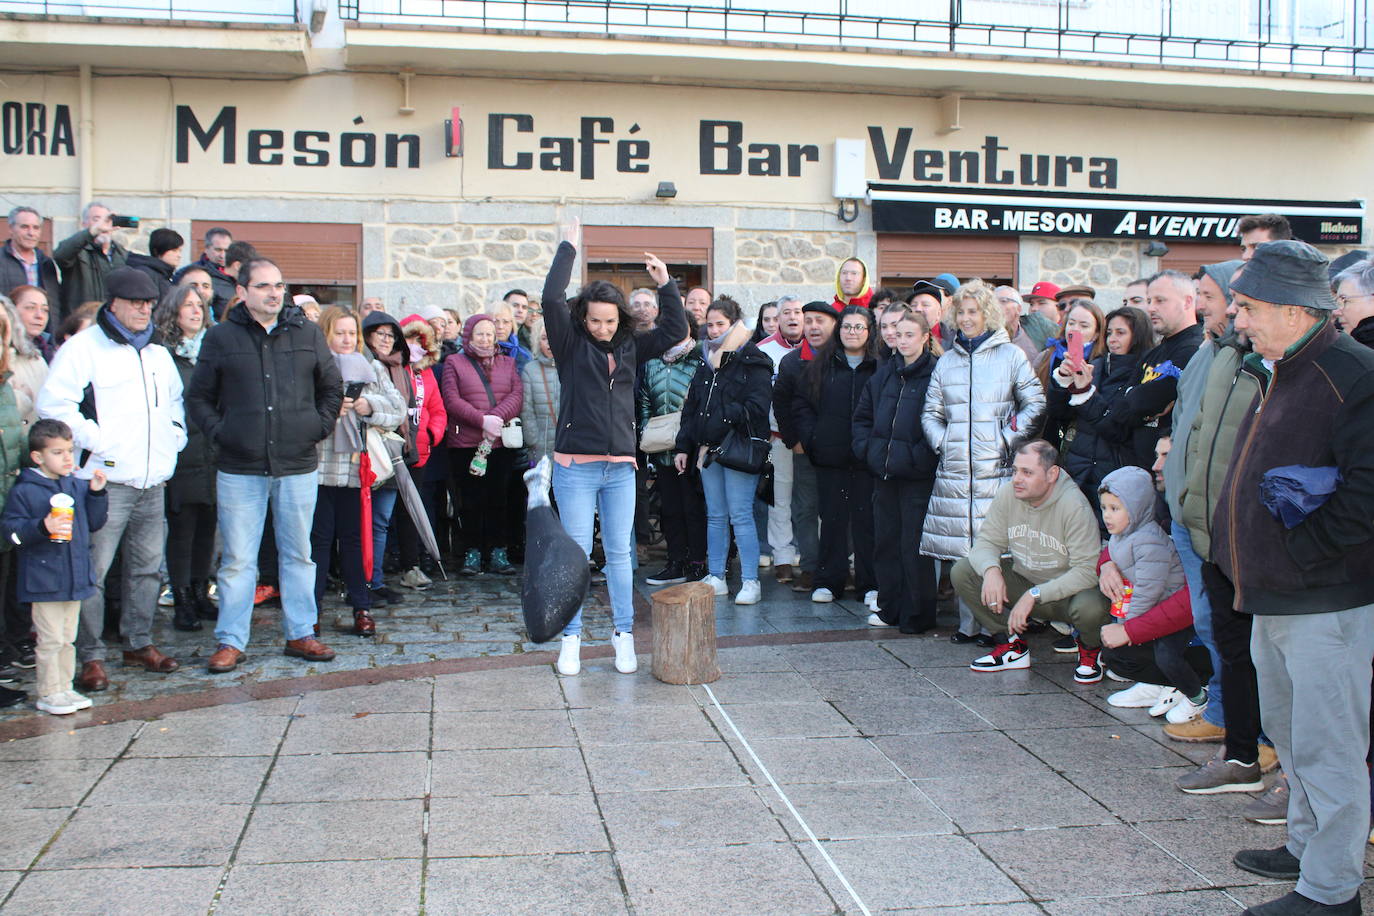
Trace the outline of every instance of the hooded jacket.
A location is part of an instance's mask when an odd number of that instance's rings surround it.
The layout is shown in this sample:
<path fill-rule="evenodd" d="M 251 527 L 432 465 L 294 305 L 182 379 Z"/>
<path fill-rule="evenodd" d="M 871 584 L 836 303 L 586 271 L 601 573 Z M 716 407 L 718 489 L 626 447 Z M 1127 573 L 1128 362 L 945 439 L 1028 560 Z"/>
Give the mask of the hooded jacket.
<path fill-rule="evenodd" d="M 1048 403 L 1047 411 L 1052 422 L 1074 426 L 1074 435 L 1065 450 L 1063 465 L 1089 498 L 1090 505 L 1097 505 L 1095 495 L 1104 478 L 1114 470 L 1132 462 L 1134 454 L 1103 437 L 1098 428 L 1103 418 L 1111 409 L 1138 375 L 1140 356 L 1128 354 L 1119 356 L 1108 354 L 1093 360 L 1095 386 L 1083 403 L 1075 404 L 1070 392 L 1053 372 L 1047 397 Z"/>
<path fill-rule="evenodd" d="M 1369 459 L 1374 453 L 1374 351 L 1337 332 L 1330 317 L 1321 320 L 1268 369 L 1256 352 L 1243 357 L 1241 371 L 1256 378 L 1261 394 L 1239 426 L 1236 446 L 1213 518 L 1212 559 L 1236 586 L 1236 610 L 1256 615 L 1327 613 L 1361 607 L 1374 601 L 1374 468 Z M 1328 500 L 1292 529 L 1286 529 L 1259 500 L 1259 484 L 1266 470 L 1289 465 L 1338 467 L 1343 480 Z"/>
<path fill-rule="evenodd" d="M 845 469 L 862 465 L 856 453 L 853 420 L 864 389 L 876 370 L 876 360 L 866 354 L 857 367 L 851 368 L 842 348 L 836 346 L 825 365 L 819 364 L 820 357 L 804 372 L 794 393 L 793 412 L 799 440 L 814 467 Z M 820 383 L 817 391 L 813 374 L 818 370 L 820 374 Z"/>
<path fill-rule="evenodd" d="M 920 423 L 930 379 L 936 363 L 935 356 L 925 353 L 908 366 L 900 355 L 895 355 L 880 366 L 864 388 L 853 420 L 854 452 L 875 478 L 880 480 L 933 481 L 938 463 L 936 453 L 926 440 Z"/>
<path fill-rule="evenodd" d="M 682 419 L 674 452 L 687 454 L 693 463 L 699 459 L 699 450 L 719 445 L 731 429 L 763 437 L 767 428 L 772 362 L 749 340 L 750 330 L 741 322 L 737 322 L 727 333 L 717 353 L 706 358 L 695 373 L 682 408 Z"/>
<path fill-rule="evenodd" d="M 218 470 L 229 474 L 283 476 L 309 473 L 317 469 L 316 443 L 332 433 L 345 394 L 337 365 L 321 331 L 295 306 L 284 306 L 269 333 L 241 303 L 228 310 L 224 321 L 207 330 L 187 397 L 188 417 L 204 431 L 216 448 Z"/>
<path fill-rule="evenodd" d="M 108 257 L 100 249 L 87 229 L 83 228 L 56 245 L 52 257 L 62 272 L 60 317 L 64 319 L 84 303 L 90 301 L 104 302 L 108 299 L 104 279 L 113 269 L 126 265 L 127 251 L 112 239 Z"/>
<path fill-rule="evenodd" d="M 20 602 L 81 601 L 96 592 L 95 572 L 91 560 L 91 534 L 104 526 L 108 512 L 108 489 L 91 492 L 88 481 L 71 476 L 53 479 L 32 468 L 23 470 L 11 491 L 0 516 L 0 533 L 8 544 L 19 547 L 16 600 Z M 49 512 L 51 498 L 60 492 L 73 498 L 75 514 L 70 542 L 53 542 L 43 523 Z"/>
<path fill-rule="evenodd" d="M 416 406 L 413 374 L 410 369 L 410 352 L 399 321 L 381 310 L 374 310 L 362 318 L 362 336 L 365 348 L 368 336 L 372 331 L 384 325 L 390 327 L 394 337 L 392 353 L 385 357 L 368 348 L 376 360 L 387 369 L 394 387 L 405 404 L 399 424 L 392 428 L 405 440 L 404 459 L 408 465 L 414 465 L 417 457 L 416 428 L 412 418 Z"/>
<path fill-rule="evenodd" d="M 1108 546 L 1110 557 L 1133 588 L 1127 619 L 1136 617 L 1155 607 L 1166 598 L 1187 587 L 1181 561 L 1172 540 L 1155 520 L 1156 493 L 1151 472 L 1129 465 L 1108 474 L 1101 483 L 1100 493 L 1115 495 L 1123 504 L 1130 519 L 1124 532 L 1110 535 Z"/>
<path fill-rule="evenodd" d="M 610 342 L 596 341 L 582 324 L 575 323 L 565 295 L 577 251 L 569 242 L 560 242 L 545 283 L 542 301 L 546 329 L 561 382 L 558 431 L 555 451 L 569 455 L 603 455 L 611 457 L 632 457 L 637 451 L 638 440 L 635 419 L 636 374 L 639 367 L 689 336 L 688 323 L 676 283 L 671 279 L 658 290 L 660 314 L 656 328 L 639 334 L 623 322 Z"/>
<path fill-rule="evenodd" d="M 1184 481 L 1176 495 L 1180 514 L 1173 516 L 1188 528 L 1194 552 L 1204 559 L 1211 560 L 1212 517 L 1225 481 L 1241 423 L 1248 415 L 1259 391 L 1258 380 L 1252 375 L 1240 372 L 1241 361 L 1250 348 L 1233 332 L 1210 346 L 1211 352 L 1203 389 L 1191 424 L 1182 463 Z M 1176 453 L 1171 451 L 1166 467 L 1166 488 L 1170 481 L 1169 469 Z M 1172 508 L 1173 493 L 1169 493 Z"/>
<path fill-rule="evenodd" d="M 36 265 L 39 283 L 35 284 L 47 293 L 50 313 L 48 331 L 53 333 L 63 317 L 61 291 L 56 261 L 40 250 L 35 248 Z M 0 248 L 0 294 L 7 295 L 16 287 L 29 284 L 29 278 L 24 264 L 13 251 L 13 241 L 6 241 Z"/>
<path fill-rule="evenodd" d="M 139 270 L 149 276 L 154 281 L 160 298 L 172 288 L 173 267 L 159 258 L 134 252 L 128 252 L 125 265 Z"/>
<path fill-rule="evenodd" d="M 1045 395 L 1023 352 L 1010 341 L 1004 329 L 997 329 L 970 353 L 959 337 L 938 361 L 930 380 L 922 416 L 922 427 L 926 440 L 941 457 L 920 547 L 922 555 L 953 560 L 966 556 L 981 521 L 1010 472 L 1011 457 L 1045 410 Z"/>
<path fill-rule="evenodd" d="M 637 399 L 638 417 L 641 431 L 652 418 L 682 410 L 690 387 L 699 369 L 705 364 L 700 343 L 694 340 L 690 350 L 671 362 L 666 362 L 662 356 L 651 360 L 644 366 Z M 648 460 L 661 467 L 671 467 L 673 462 L 673 450 L 649 455 Z"/>
<path fill-rule="evenodd" d="M 537 352 L 520 372 L 523 394 L 523 401 L 520 413 L 525 444 L 530 454 L 531 464 L 537 464 L 545 455 L 552 460 L 556 435 L 558 430 L 557 415 L 561 392 L 561 382 L 552 358 Z"/>
<path fill-rule="evenodd" d="M 393 383 L 388 368 L 374 358 L 367 360 L 374 377 L 364 385 L 361 397 L 367 401 L 372 411 L 363 418 L 351 410 L 336 419 L 336 423 L 361 423 L 371 428 L 387 432 L 396 432 L 405 410 L 402 396 Z M 324 487 L 361 488 L 359 452 L 340 450 L 331 427 L 331 434 L 316 444 L 318 467 L 318 485 Z"/>
<path fill-rule="evenodd" d="M 847 306 L 852 305 L 868 307 L 874 291 L 870 281 L 870 272 L 866 263 L 854 255 L 843 260 L 837 268 L 835 280 L 835 298 L 832 304 L 838 314 Z M 859 293 L 853 296 L 847 297 L 843 294 L 840 282 L 840 270 L 848 261 L 854 261 L 860 264 L 863 269 L 863 280 Z"/>
<path fill-rule="evenodd" d="M 178 454 L 187 443 L 182 380 L 167 348 L 150 342 L 136 348 L 115 324 L 109 303 L 97 313 L 96 322 L 67 341 L 56 355 L 37 401 L 38 415 L 61 420 L 72 428 L 83 478 L 99 467 L 111 482 L 147 490 L 164 482 L 175 472 Z"/>
<path fill-rule="evenodd" d="M 968 562 L 980 578 L 988 569 L 999 565 L 1003 554 L 1011 553 L 1014 571 L 1041 589 L 1041 602 L 1048 603 L 1069 598 L 1082 591 L 1097 589 L 1097 565 L 1100 543 L 1098 524 L 1085 497 L 1067 474 L 1061 473 L 1044 503 L 1039 508 L 1016 498 L 1011 482 L 1003 483 L 988 508 L 986 516 L 968 554 Z"/>
<path fill-rule="evenodd" d="M 1109 441 L 1128 449 L 1133 456 L 1132 463 L 1143 468 L 1152 467 L 1155 459 L 1155 446 L 1159 438 L 1169 434 L 1173 417 L 1169 412 L 1177 397 L 1178 379 L 1202 343 L 1205 334 L 1200 325 L 1194 324 L 1166 338 L 1142 357 L 1138 376 L 1098 424 L 1099 433 Z"/>
<path fill-rule="evenodd" d="M 408 366 L 411 376 L 413 403 L 409 410 L 409 422 L 414 434 L 416 453 L 415 467 L 424 467 L 433 449 L 442 445 L 446 434 L 447 416 L 440 389 L 433 370 L 440 353 L 437 335 L 430 323 L 416 313 L 401 319 L 408 359 L 410 342 L 419 343 L 424 349 L 424 356 L 418 360 L 410 359 Z"/>
<path fill-rule="evenodd" d="M 484 438 L 483 419 L 487 415 L 498 416 L 503 424 L 520 415 L 523 399 L 523 391 L 513 358 L 506 355 L 497 347 L 485 384 L 477 362 L 463 351 L 447 358 L 440 386 L 449 424 L 446 444 L 452 448 L 476 448 Z M 465 325 L 463 339 L 465 348 L 469 343 L 476 323 L 488 317 L 480 314 L 470 317 Z M 494 448 L 503 447 L 499 438 L 492 443 Z"/>

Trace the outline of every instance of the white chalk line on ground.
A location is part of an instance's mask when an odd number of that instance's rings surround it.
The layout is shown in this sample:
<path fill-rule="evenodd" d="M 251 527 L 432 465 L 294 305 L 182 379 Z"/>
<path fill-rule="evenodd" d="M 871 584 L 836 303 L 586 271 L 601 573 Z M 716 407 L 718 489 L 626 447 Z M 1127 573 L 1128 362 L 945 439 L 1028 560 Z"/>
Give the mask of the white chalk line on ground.
<path fill-rule="evenodd" d="M 773 777 L 727 712 L 723 708 L 708 683 L 702 685 L 713 705 L 763 774 L 772 788 L 785 805 L 792 816 L 802 829 L 810 842 L 841 883 L 864 916 L 872 916 L 872 914 L 837 864 L 824 848 L 805 820 Z"/>

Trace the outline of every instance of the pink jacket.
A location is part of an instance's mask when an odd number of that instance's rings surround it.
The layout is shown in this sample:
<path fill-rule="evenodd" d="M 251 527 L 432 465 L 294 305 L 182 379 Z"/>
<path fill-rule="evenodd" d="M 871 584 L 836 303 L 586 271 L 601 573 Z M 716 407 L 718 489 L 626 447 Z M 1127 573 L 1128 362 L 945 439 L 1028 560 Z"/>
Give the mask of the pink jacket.
<path fill-rule="evenodd" d="M 448 421 L 445 443 L 448 447 L 475 448 L 482 440 L 482 418 L 486 415 L 497 415 L 505 422 L 519 415 L 523 400 L 523 391 L 514 360 L 507 355 L 495 355 L 489 379 L 496 406 L 492 406 L 474 363 L 461 352 L 447 357 L 442 375 L 441 390 Z M 499 438 L 494 447 L 501 447 Z"/>

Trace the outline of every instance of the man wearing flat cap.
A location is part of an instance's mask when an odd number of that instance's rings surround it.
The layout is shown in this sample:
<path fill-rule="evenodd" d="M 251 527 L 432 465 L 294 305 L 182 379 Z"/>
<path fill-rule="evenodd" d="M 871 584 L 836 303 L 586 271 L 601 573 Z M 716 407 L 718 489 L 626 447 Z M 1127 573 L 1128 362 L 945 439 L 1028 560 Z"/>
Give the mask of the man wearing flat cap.
<path fill-rule="evenodd" d="M 1264 876 L 1298 881 L 1295 892 L 1244 911 L 1255 916 L 1359 914 L 1365 847 L 1370 828 L 1369 775 L 1364 761 L 1370 738 L 1371 660 L 1374 655 L 1374 366 L 1374 352 L 1336 331 L 1325 256 L 1300 240 L 1262 242 L 1231 284 L 1237 311 L 1235 326 L 1249 337 L 1254 351 L 1242 359 L 1242 371 L 1255 379 L 1260 389 L 1238 431 L 1235 449 L 1213 517 L 1212 555 L 1235 588 L 1235 608 L 1254 617 L 1251 643 L 1265 731 L 1272 738 L 1289 782 L 1288 844 L 1273 850 L 1243 850 L 1234 857 L 1237 866 Z M 1291 528 L 1276 519 L 1260 498 L 1265 472 L 1288 466 L 1335 469 L 1340 473 L 1334 491 Z"/>
<path fill-rule="evenodd" d="M 82 667 L 76 683 L 81 691 L 99 691 L 109 686 L 103 665 L 104 581 L 118 547 L 123 544 L 124 569 L 121 631 L 124 641 L 123 663 L 157 673 L 171 673 L 180 665 L 153 645 L 151 631 L 160 585 L 159 571 L 164 541 L 164 490 L 186 441 L 182 384 L 168 349 L 152 342 L 154 330 L 151 317 L 158 290 L 150 276 L 134 268 L 118 267 L 105 276 L 108 298 L 91 326 L 69 339 L 58 351 L 36 403 L 39 416 L 65 421 L 73 430 L 79 465 L 76 476 L 87 477 L 98 467 L 108 478 L 109 521 L 92 536 L 92 564 L 98 591 L 82 603 L 76 646 Z"/>

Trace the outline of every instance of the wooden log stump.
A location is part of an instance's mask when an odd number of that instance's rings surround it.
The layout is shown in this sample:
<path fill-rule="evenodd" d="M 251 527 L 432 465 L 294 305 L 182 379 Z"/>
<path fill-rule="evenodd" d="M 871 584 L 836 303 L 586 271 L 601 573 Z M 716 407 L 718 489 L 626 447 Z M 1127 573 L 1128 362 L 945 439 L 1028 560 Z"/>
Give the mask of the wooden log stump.
<path fill-rule="evenodd" d="M 658 680 L 672 684 L 698 684 L 714 682 L 721 676 L 716 653 L 716 634 L 714 616 L 715 596 L 713 587 L 703 582 L 690 582 L 662 590 L 653 594 L 652 611 L 653 645 L 652 672 Z"/>

